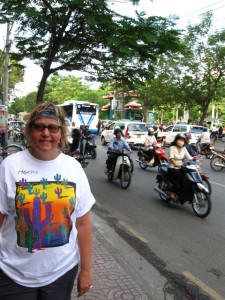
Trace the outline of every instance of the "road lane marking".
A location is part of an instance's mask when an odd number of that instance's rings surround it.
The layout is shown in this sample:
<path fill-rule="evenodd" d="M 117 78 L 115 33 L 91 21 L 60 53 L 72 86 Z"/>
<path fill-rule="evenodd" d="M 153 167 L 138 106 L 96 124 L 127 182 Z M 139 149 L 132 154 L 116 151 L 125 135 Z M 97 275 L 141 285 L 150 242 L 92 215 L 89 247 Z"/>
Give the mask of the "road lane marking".
<path fill-rule="evenodd" d="M 131 227 L 122 221 L 118 221 L 118 223 L 122 226 L 129 232 L 140 240 L 145 243 L 148 243 L 148 240 L 146 239 Z"/>
<path fill-rule="evenodd" d="M 224 298 L 208 286 L 199 279 L 193 275 L 189 272 L 185 271 L 186 272 L 182 272 L 182 273 L 185 277 L 196 285 L 203 291 L 209 295 L 213 300 L 225 300 L 225 298 Z"/>
<path fill-rule="evenodd" d="M 224 187 L 225 187 L 225 185 L 211 181 L 210 182 L 210 183 Z"/>

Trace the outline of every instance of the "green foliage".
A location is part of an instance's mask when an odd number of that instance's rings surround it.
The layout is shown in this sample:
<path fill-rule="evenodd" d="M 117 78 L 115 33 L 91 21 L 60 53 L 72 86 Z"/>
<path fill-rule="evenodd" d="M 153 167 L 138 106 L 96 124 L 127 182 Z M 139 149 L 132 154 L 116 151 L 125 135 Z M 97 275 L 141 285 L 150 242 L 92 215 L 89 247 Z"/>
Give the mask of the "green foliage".
<path fill-rule="evenodd" d="M 154 78 L 146 82 L 145 89 L 139 89 L 142 96 L 144 106 L 158 110 L 162 105 L 165 112 L 170 111 L 167 115 L 171 116 L 171 108 L 177 107 L 183 109 L 185 104 L 189 110 L 192 120 L 200 119 L 201 124 L 207 116 L 211 102 L 224 102 L 223 98 L 225 82 L 225 62 L 224 58 L 225 50 L 224 44 L 225 38 L 225 30 L 215 32 L 211 33 L 211 12 L 203 16 L 202 22 L 198 25 L 188 26 L 187 31 L 183 36 L 183 44 L 186 46 L 182 48 L 182 52 L 171 55 L 162 55 L 158 57 L 156 71 Z"/>
<path fill-rule="evenodd" d="M 18 50 L 16 56 L 20 59 L 29 58 L 43 68 L 43 76 L 39 86 L 37 97 L 37 102 L 42 102 L 47 78 L 52 74 L 61 70 L 74 71 L 87 71 L 99 81 L 104 81 L 110 79 L 122 80 L 131 86 L 135 82 L 148 78 L 157 55 L 169 51 L 173 52 L 179 50 L 179 32 L 173 28 L 175 22 L 159 17 L 146 17 L 143 13 L 137 14 L 135 18 L 130 18 L 119 15 L 109 9 L 106 0 L 88 0 L 58 1 L 46 0 L 40 1 L 0 0 L 0 7 L 3 14 L 9 13 L 18 26 L 15 36 L 15 43 Z M 138 0 L 132 0 L 133 5 L 138 4 Z"/>
<path fill-rule="evenodd" d="M 15 60 L 13 59 L 11 54 L 10 55 L 9 77 L 9 93 L 12 92 L 15 87 L 15 85 L 23 80 L 24 72 L 24 67 Z M 0 50 L 0 78 L 3 78 L 4 74 L 5 57 L 5 53 L 4 52 Z M 3 80 L 1 80 L 0 83 L 0 89 L 2 92 L 3 88 Z"/>

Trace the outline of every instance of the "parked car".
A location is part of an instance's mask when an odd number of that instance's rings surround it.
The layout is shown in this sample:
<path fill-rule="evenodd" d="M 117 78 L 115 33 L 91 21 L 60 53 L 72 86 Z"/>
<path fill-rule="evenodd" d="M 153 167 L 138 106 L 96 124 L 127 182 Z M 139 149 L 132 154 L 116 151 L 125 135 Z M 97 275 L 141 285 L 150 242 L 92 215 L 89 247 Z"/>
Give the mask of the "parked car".
<path fill-rule="evenodd" d="M 106 145 L 114 135 L 113 135 L 115 128 L 120 127 L 122 130 L 124 136 L 127 141 L 130 145 L 131 147 L 134 146 L 143 146 L 145 141 L 146 136 L 148 132 L 148 124 L 144 122 L 136 121 L 129 121 L 119 120 L 114 122 L 108 126 L 102 131 L 101 136 L 101 144 Z"/>
<path fill-rule="evenodd" d="M 172 130 L 167 133 L 165 138 L 164 143 L 165 146 L 169 146 L 173 141 L 175 137 L 178 133 L 191 133 L 192 137 L 192 138 L 190 141 L 190 143 L 196 143 L 199 136 L 203 133 L 204 129 L 204 126 L 194 125 L 179 123 L 173 126 Z"/>

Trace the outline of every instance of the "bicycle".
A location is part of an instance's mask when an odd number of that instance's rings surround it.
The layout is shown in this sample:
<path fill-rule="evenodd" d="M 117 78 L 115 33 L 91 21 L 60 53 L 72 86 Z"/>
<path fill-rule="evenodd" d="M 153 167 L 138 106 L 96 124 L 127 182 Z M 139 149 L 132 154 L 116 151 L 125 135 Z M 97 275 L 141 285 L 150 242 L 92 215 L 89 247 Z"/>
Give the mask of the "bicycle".
<path fill-rule="evenodd" d="M 1 148 L 1 155 L 4 160 L 7 156 L 8 156 L 15 153 L 24 150 L 21 147 L 15 144 L 11 144 L 11 145 L 4 147 L 6 148 Z"/>

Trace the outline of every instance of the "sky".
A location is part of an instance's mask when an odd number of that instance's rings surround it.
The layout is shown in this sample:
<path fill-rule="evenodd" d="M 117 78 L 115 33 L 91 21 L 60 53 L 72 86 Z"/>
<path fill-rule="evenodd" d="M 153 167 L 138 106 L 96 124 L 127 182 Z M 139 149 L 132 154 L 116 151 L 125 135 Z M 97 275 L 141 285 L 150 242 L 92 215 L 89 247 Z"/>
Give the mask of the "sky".
<path fill-rule="evenodd" d="M 155 15 L 165 17 L 172 15 L 175 15 L 179 17 L 177 24 L 178 28 L 185 28 L 188 23 L 195 24 L 199 23 L 201 20 L 201 15 L 211 9 L 214 15 L 213 20 L 213 29 L 220 29 L 225 27 L 225 0 L 156 0 L 152 1 L 148 0 L 141 0 L 139 6 L 132 6 L 129 2 L 129 0 L 118 0 L 116 1 L 111 1 L 110 7 L 122 15 L 134 16 L 135 9 L 140 12 L 144 11 L 147 16 Z M 16 86 L 15 95 L 18 96 L 22 96 L 37 89 L 38 82 L 40 82 L 42 76 L 42 72 L 41 68 L 35 65 L 30 60 L 25 60 L 24 63 L 26 67 L 24 82 Z M 6 31 L 6 24 L 0 24 L 0 49 L 4 50 Z M 75 72 L 72 74 L 78 77 L 82 77 L 82 73 Z M 69 74 L 64 72 L 62 75 Z"/>

